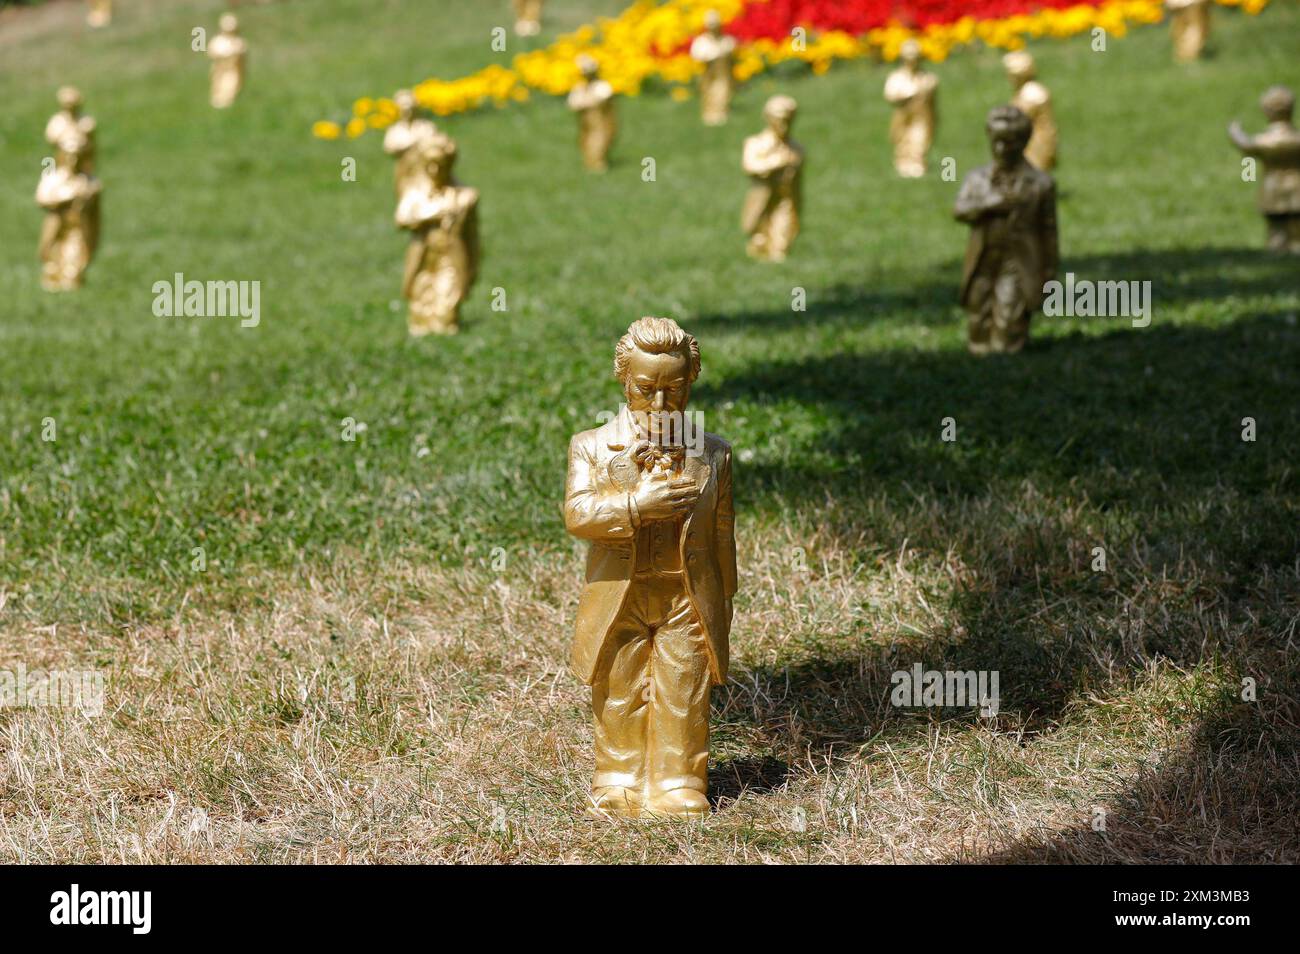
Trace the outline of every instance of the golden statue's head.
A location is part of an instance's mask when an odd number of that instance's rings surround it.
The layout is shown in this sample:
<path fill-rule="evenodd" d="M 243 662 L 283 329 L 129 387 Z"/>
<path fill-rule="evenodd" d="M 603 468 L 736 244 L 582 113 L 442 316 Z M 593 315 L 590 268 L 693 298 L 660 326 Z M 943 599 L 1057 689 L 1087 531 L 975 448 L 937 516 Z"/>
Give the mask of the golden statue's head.
<path fill-rule="evenodd" d="M 789 132 L 797 111 L 797 103 L 791 96 L 781 94 L 771 97 L 765 105 L 763 113 L 765 119 L 771 128 L 783 137 Z"/>
<path fill-rule="evenodd" d="M 909 38 L 903 42 L 900 48 L 900 58 L 904 64 L 910 67 L 914 67 L 920 62 L 922 50 L 919 42 L 913 38 Z"/>
<path fill-rule="evenodd" d="M 1003 64 L 1009 77 L 1016 82 L 1023 82 L 1033 79 L 1036 74 L 1035 62 L 1031 54 L 1024 50 L 1017 50 L 1006 54 L 1003 58 Z"/>
<path fill-rule="evenodd" d="M 705 13 L 704 22 L 705 28 L 712 33 L 717 33 L 721 30 L 722 24 L 721 14 L 715 9 L 710 9 Z"/>
<path fill-rule="evenodd" d="M 456 143 L 450 136 L 441 132 L 435 132 L 420 139 L 418 146 L 420 160 L 435 182 L 444 183 L 449 180 L 458 152 Z"/>
<path fill-rule="evenodd" d="M 393 99 L 394 103 L 398 109 L 400 114 L 403 119 L 408 119 L 413 115 L 416 104 L 415 96 L 410 89 L 400 89 L 394 94 Z"/>
<path fill-rule="evenodd" d="M 683 330 L 670 318 L 648 316 L 637 319 L 620 339 L 615 348 L 614 373 L 623 386 L 628 408 L 635 413 L 658 411 L 683 411 L 687 404 L 692 384 L 699 375 L 701 363 L 698 345 L 695 338 Z"/>
<path fill-rule="evenodd" d="M 593 80 L 598 76 L 600 67 L 598 62 L 591 56 L 584 54 L 578 57 L 576 61 L 577 68 L 584 78 L 589 81 Z"/>
<path fill-rule="evenodd" d="M 1032 122 L 1026 114 L 1014 106 L 1005 105 L 993 108 L 988 114 L 986 127 L 995 160 L 1002 166 L 1013 166 L 1022 155 L 1032 133 Z"/>
<path fill-rule="evenodd" d="M 224 13 L 219 20 L 219 28 L 223 33 L 232 34 L 238 32 L 239 25 L 237 17 L 231 13 Z"/>
<path fill-rule="evenodd" d="M 1295 96 L 1291 89 L 1282 85 L 1275 85 L 1266 90 L 1260 101 L 1261 108 L 1270 122 L 1287 122 L 1291 120 L 1294 112 Z"/>
<path fill-rule="evenodd" d="M 57 101 L 61 109 L 71 112 L 74 112 L 80 108 L 83 101 L 82 96 L 78 89 L 72 86 L 62 86 L 57 92 Z"/>

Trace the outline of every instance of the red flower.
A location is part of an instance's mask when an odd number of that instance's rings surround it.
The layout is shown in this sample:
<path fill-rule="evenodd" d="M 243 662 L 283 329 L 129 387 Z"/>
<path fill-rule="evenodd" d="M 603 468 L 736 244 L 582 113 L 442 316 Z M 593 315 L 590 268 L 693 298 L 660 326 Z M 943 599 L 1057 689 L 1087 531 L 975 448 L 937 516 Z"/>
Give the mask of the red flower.
<path fill-rule="evenodd" d="M 794 28 L 800 26 L 820 31 L 841 31 L 856 35 L 896 22 L 912 28 L 923 28 L 929 25 L 952 23 L 964 17 L 979 19 L 999 19 L 1047 8 L 1056 9 L 1079 5 L 1100 5 L 1100 0 L 961 0 L 765 0 L 756 0 L 726 26 L 727 32 L 742 40 L 765 38 L 779 40 L 789 36 Z"/>

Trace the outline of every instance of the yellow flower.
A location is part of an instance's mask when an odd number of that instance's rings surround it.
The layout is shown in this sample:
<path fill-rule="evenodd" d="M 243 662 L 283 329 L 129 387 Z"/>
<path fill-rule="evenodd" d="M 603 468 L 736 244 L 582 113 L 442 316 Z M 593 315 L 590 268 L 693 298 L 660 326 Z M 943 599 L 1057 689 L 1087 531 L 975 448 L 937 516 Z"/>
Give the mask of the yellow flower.
<path fill-rule="evenodd" d="M 364 120 L 355 117 L 346 124 L 345 131 L 349 138 L 357 138 L 365 132 L 366 124 Z"/>
<path fill-rule="evenodd" d="M 312 134 L 319 139 L 332 140 L 339 138 L 341 131 L 339 124 L 331 121 L 316 121 L 312 127 Z"/>

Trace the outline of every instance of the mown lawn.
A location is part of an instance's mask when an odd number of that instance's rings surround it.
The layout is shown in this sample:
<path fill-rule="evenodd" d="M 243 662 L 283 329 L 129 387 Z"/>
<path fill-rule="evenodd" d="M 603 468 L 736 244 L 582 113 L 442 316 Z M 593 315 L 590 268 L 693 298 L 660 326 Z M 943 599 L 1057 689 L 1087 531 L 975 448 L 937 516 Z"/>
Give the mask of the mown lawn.
<path fill-rule="evenodd" d="M 460 143 L 459 177 L 481 190 L 486 259 L 458 338 L 409 341 L 397 295 L 405 238 L 394 229 L 391 168 L 376 135 L 324 144 L 308 135 L 312 120 L 345 116 L 353 99 L 491 63 L 490 28 L 508 22 L 505 2 L 330 0 L 240 8 L 252 52 L 248 86 L 233 111 L 211 111 L 191 29 L 214 28 L 220 2 L 123 0 L 110 30 L 86 31 L 81 4 L 57 3 L 0 22 L 0 669 L 103 669 L 109 685 L 106 715 L 0 709 L 0 860 L 1298 860 L 1300 487 L 1300 263 L 1263 252 L 1263 225 L 1224 128 L 1234 117 L 1259 130 L 1258 94 L 1276 81 L 1300 88 L 1295 50 L 1300 8 L 1278 1 L 1256 19 L 1218 10 L 1211 57 L 1176 67 L 1164 27 L 1141 28 L 1095 53 L 1085 38 L 1034 47 L 1061 124 L 1060 214 L 1063 267 L 1081 278 L 1153 282 L 1154 320 L 1038 318 L 1030 350 L 1014 359 L 970 359 L 955 297 L 966 233 L 949 215 L 958 182 L 893 177 L 879 64 L 759 77 L 739 94 L 732 124 L 717 131 L 660 91 L 621 103 L 623 132 L 608 176 L 584 174 L 563 104 L 547 100 L 442 121 Z M 581 569 L 559 517 L 568 436 L 617 406 L 612 344 L 634 317 L 671 314 L 700 338 L 705 369 L 694 395 L 709 427 L 734 443 L 741 566 L 731 683 L 715 695 L 714 816 L 701 826 L 592 822 L 581 813 L 590 760 L 585 691 L 564 668 Z M 99 126 L 98 172 L 105 184 L 104 243 L 82 292 L 54 297 L 39 289 L 33 193 L 46 149 L 41 133 L 61 83 L 79 85 Z M 776 90 L 800 100 L 795 135 L 807 149 L 805 232 L 782 267 L 749 262 L 739 232 L 739 146 Z M 1009 94 L 996 51 L 972 48 L 943 63 L 937 160 L 950 155 L 961 173 L 986 160 L 983 114 Z M 890 707 L 891 672 L 924 667 L 1000 671 L 999 717 Z M 261 321 L 154 317 L 152 285 L 185 278 L 261 281 Z M 551 0 L 545 36 L 621 9 L 622 0 Z M 642 181 L 642 158 L 656 159 L 657 181 Z"/>

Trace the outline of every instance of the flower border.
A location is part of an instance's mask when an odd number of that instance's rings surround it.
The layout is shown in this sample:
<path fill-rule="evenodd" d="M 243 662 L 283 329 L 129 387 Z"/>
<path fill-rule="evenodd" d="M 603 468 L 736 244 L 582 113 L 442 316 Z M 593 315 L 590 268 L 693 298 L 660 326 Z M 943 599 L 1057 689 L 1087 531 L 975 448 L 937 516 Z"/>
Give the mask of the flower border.
<path fill-rule="evenodd" d="M 533 92 L 565 96 L 580 79 L 575 60 L 584 53 L 601 65 L 601 74 L 619 94 L 637 96 L 647 82 L 668 84 L 675 99 L 689 99 L 688 86 L 702 69 L 687 53 L 691 39 L 703 31 L 706 12 L 717 9 L 728 33 L 738 38 L 734 74 L 742 82 L 786 62 L 804 63 L 816 74 L 826 73 L 835 61 L 865 58 L 894 61 L 906 39 L 917 39 L 926 58 L 942 62 L 955 48 L 979 42 L 994 48 L 1018 49 L 1031 39 L 1064 39 L 1099 27 L 1113 37 L 1123 37 L 1130 26 L 1160 22 L 1165 16 L 1164 0 L 963 0 L 910 0 L 903 12 L 912 25 L 896 20 L 899 4 L 884 0 L 639 0 L 635 0 L 620 16 L 584 26 L 540 49 L 516 55 L 509 66 L 495 64 L 456 80 L 427 79 L 412 88 L 418 105 L 437 116 L 448 116 L 490 106 L 501 107 L 529 100 Z M 326 119 L 313 123 L 312 134 L 321 139 L 358 138 L 368 130 L 386 128 L 398 119 L 397 105 L 389 97 L 363 97 L 353 104 L 352 116 L 345 124 Z M 1214 0 L 1254 16 L 1271 0 Z"/>

